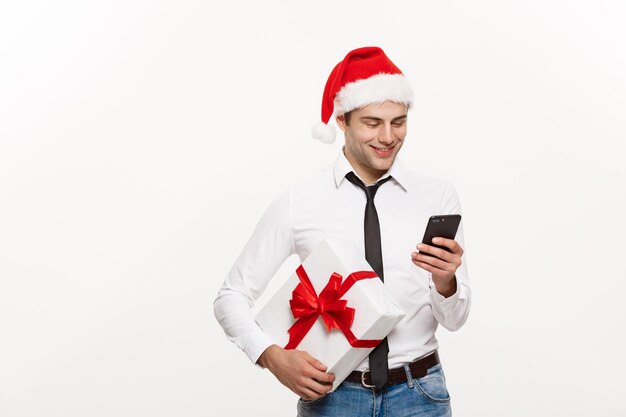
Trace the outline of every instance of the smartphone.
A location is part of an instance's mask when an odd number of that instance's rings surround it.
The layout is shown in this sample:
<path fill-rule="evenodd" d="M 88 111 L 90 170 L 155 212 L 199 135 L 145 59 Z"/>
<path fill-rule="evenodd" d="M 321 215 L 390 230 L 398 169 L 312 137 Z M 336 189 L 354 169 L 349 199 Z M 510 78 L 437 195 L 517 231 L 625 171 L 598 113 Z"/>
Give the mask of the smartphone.
<path fill-rule="evenodd" d="M 450 251 L 447 247 L 437 245 L 432 243 L 432 239 L 435 237 L 441 237 L 449 239 L 454 239 L 461 220 L 461 215 L 457 214 L 450 215 L 435 215 L 430 217 L 423 237 L 422 242 L 431 246 Z M 426 252 L 419 252 L 425 255 L 434 256 Z"/>

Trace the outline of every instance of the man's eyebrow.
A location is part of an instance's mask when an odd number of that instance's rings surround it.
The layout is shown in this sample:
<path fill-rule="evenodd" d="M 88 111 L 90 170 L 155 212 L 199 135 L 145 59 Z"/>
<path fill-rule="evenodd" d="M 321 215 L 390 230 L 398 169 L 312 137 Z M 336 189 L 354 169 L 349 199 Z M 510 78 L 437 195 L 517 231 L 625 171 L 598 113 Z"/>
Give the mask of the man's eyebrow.
<path fill-rule="evenodd" d="M 375 121 L 379 122 L 383 121 L 383 119 L 371 116 L 363 116 L 359 118 L 361 119 L 359 120 L 366 121 Z M 396 122 L 407 118 L 408 114 L 403 114 L 405 115 L 399 116 L 397 117 L 392 120 L 392 122 Z"/>

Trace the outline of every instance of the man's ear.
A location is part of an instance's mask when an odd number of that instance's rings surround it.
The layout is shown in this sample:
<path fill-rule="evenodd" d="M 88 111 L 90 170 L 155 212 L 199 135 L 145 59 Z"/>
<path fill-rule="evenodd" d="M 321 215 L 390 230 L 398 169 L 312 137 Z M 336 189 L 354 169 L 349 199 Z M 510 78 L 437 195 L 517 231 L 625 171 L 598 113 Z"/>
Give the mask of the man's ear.
<path fill-rule="evenodd" d="M 336 116 L 336 122 L 337 126 L 344 132 L 345 135 L 347 128 L 347 124 L 346 126 L 344 114 L 341 114 Z"/>

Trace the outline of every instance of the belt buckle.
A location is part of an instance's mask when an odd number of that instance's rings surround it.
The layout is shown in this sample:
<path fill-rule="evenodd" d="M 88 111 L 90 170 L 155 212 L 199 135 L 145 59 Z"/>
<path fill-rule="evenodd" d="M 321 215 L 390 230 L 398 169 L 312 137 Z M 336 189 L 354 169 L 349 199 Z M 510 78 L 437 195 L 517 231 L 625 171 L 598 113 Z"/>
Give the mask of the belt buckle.
<path fill-rule="evenodd" d="M 365 380 L 365 376 L 366 372 L 370 372 L 365 370 L 361 372 L 361 382 L 364 387 L 369 388 L 375 388 L 375 385 L 372 385 L 366 384 Z"/>

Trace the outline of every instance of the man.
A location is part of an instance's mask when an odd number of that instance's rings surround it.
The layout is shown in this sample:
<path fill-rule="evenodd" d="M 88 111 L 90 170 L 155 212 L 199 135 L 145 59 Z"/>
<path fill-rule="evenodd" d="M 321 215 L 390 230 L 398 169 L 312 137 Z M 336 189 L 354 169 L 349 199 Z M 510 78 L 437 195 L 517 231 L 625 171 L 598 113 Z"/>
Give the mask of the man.
<path fill-rule="evenodd" d="M 450 401 L 437 351 L 436 329 L 439 323 L 451 331 L 464 325 L 470 308 L 470 290 L 463 252 L 463 231 L 460 227 L 455 240 L 439 239 L 433 243 L 449 248 L 449 252 L 432 246 L 418 244 L 429 217 L 436 214 L 460 213 L 460 205 L 454 189 L 445 182 L 418 175 L 405 168 L 397 157 L 407 135 L 407 113 L 413 101 L 413 93 L 405 77 L 380 48 L 366 47 L 351 51 L 332 71 L 325 87 L 322 105 L 322 124 L 314 128 L 313 135 L 324 142 L 332 142 L 334 133 L 328 122 L 333 114 L 345 138 L 345 145 L 334 164 L 311 179 L 291 188 L 276 199 L 267 210 L 227 277 L 214 303 L 215 314 L 229 339 L 238 345 L 254 363 L 270 370 L 279 381 L 301 397 L 298 403 L 298 415 L 303 416 L 444 416 L 451 415 Z M 406 315 L 385 339 L 334 392 L 329 393 L 334 376 L 326 372 L 326 366 L 306 352 L 285 349 L 273 343 L 254 322 L 251 307 L 285 259 L 294 252 L 303 260 L 324 237 L 348 238 L 364 251 L 366 257 Z"/>

